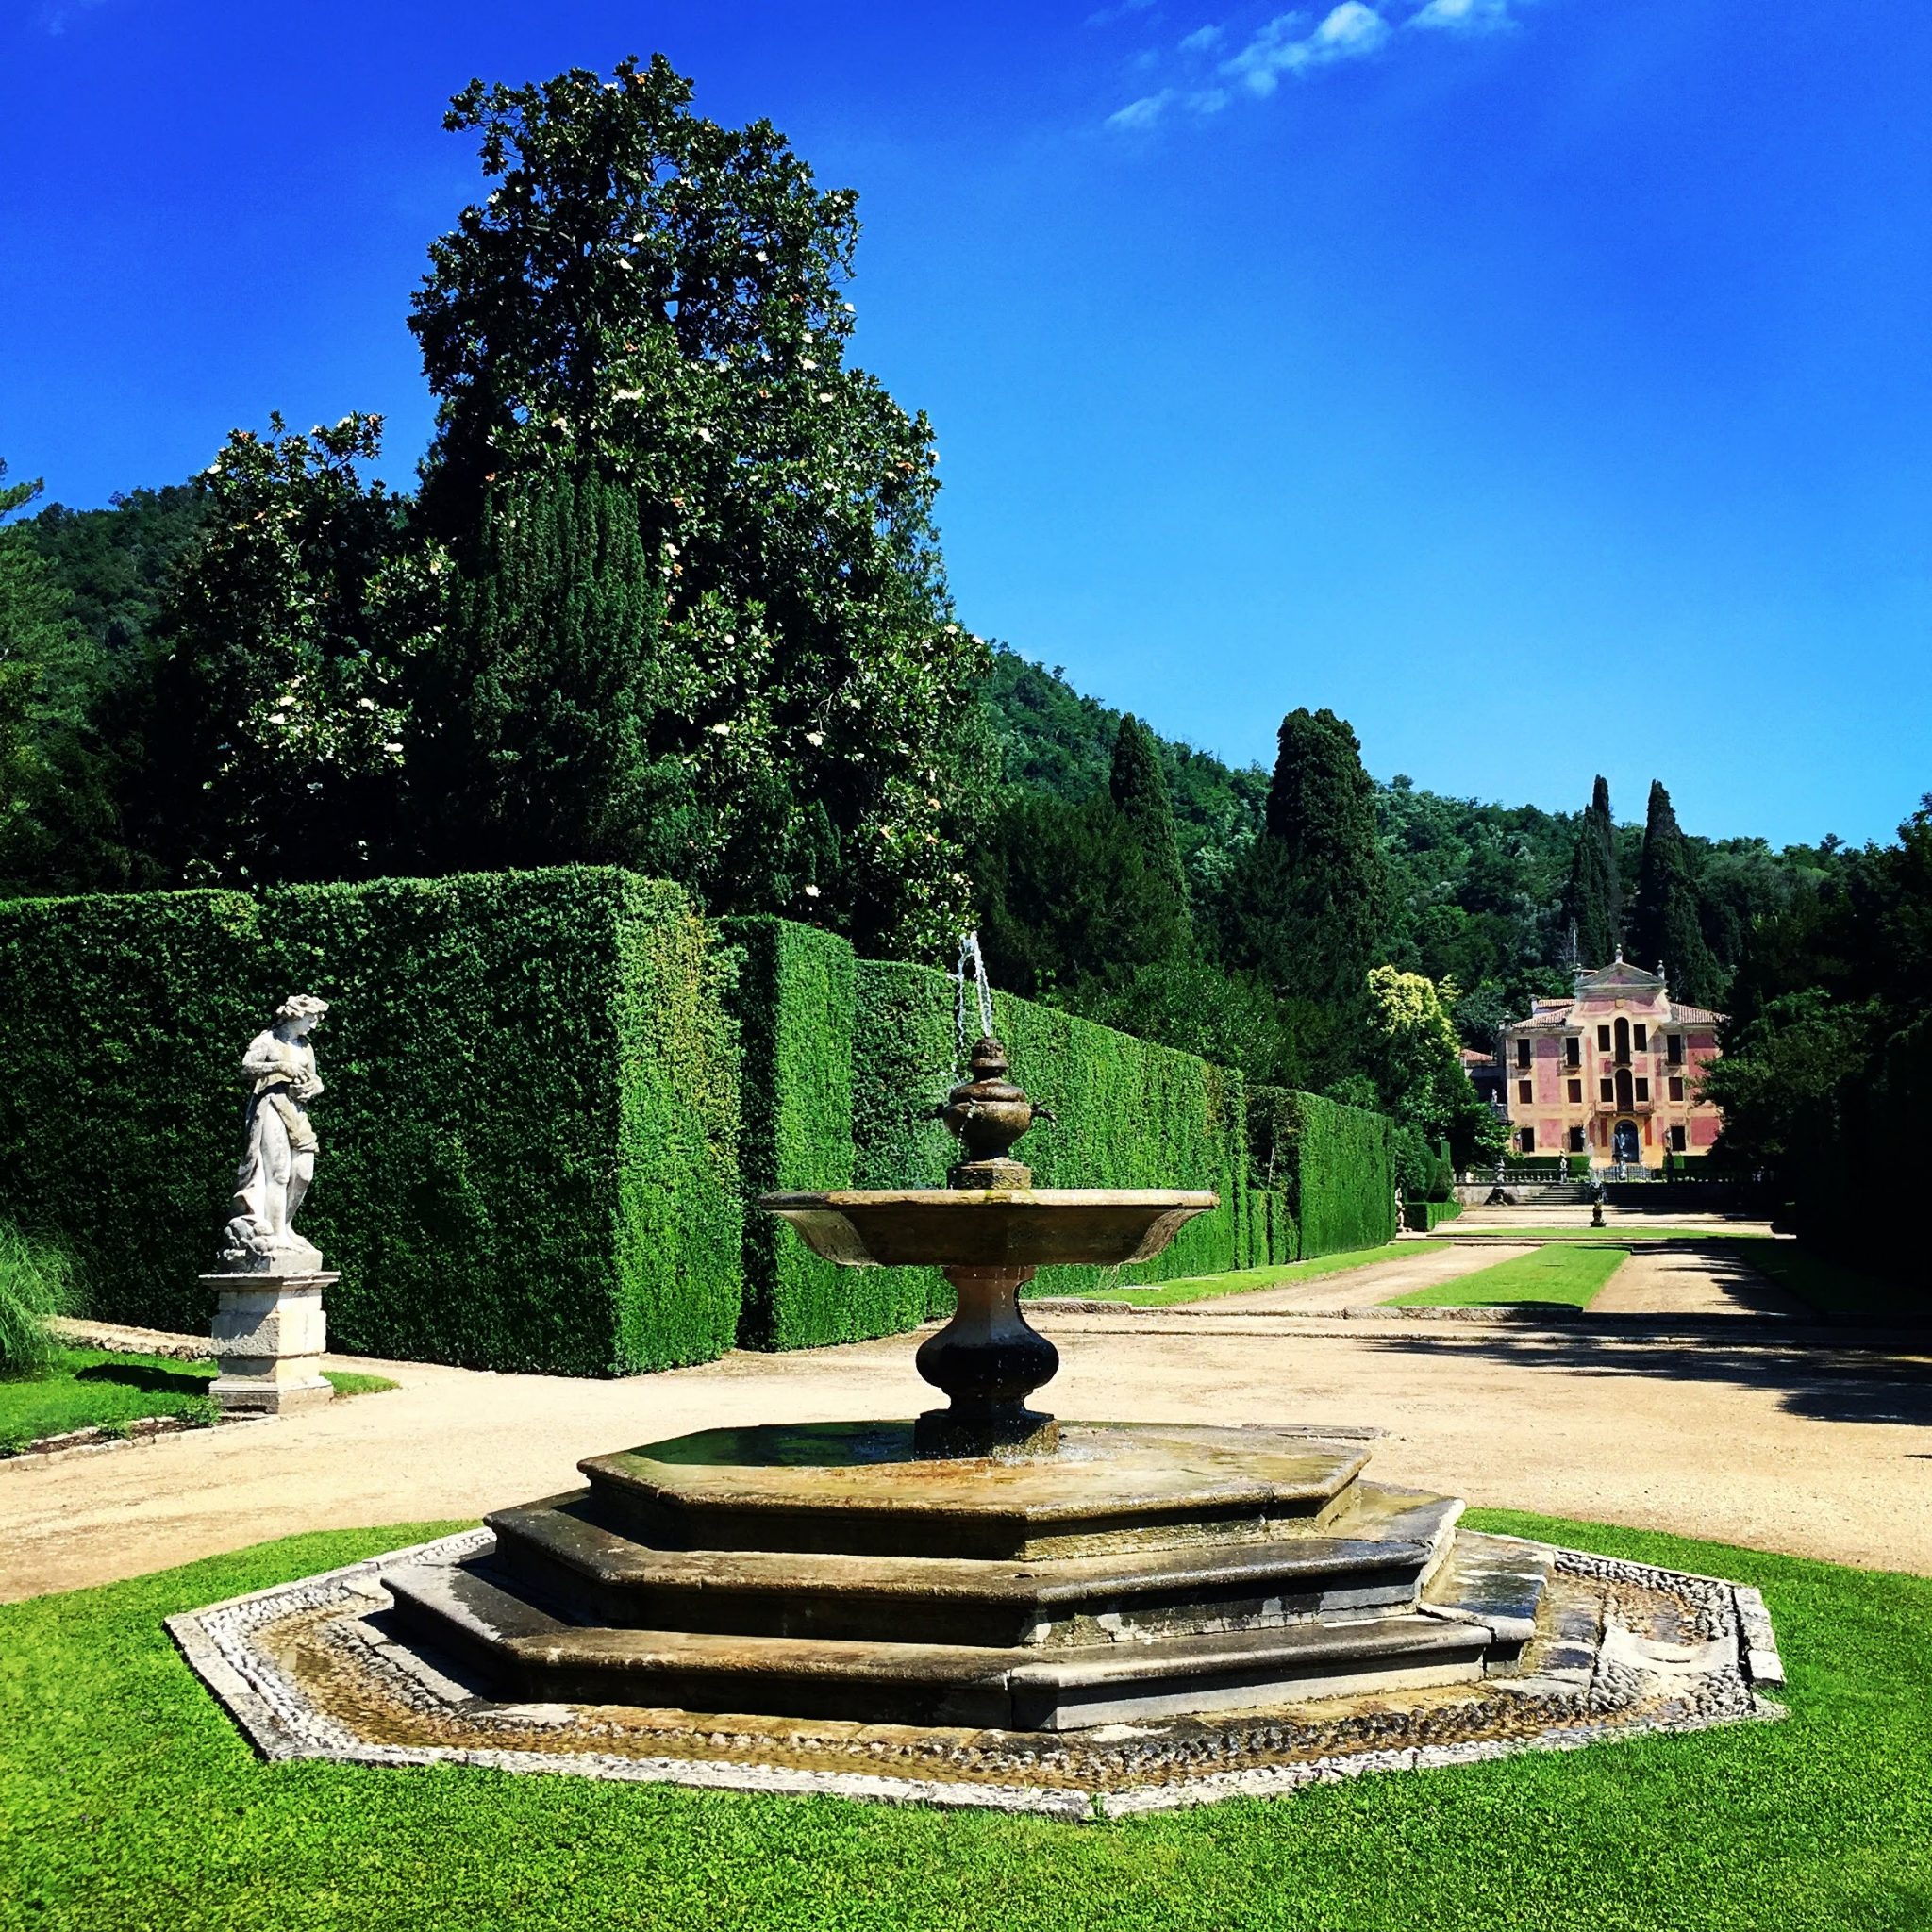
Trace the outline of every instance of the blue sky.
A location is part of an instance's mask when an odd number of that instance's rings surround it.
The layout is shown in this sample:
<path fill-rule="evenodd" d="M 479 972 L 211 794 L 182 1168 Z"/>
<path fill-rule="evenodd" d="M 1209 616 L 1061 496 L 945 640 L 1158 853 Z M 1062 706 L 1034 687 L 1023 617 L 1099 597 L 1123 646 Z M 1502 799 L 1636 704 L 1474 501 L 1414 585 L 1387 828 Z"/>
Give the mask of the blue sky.
<path fill-rule="evenodd" d="M 444 98 L 474 74 L 521 79 L 660 48 L 696 80 L 702 112 L 776 121 L 825 181 L 860 191 L 858 357 L 938 426 L 945 551 L 962 618 L 1172 733 L 1232 759 L 1267 758 L 1283 710 L 1328 704 L 1355 723 L 1371 770 L 1451 792 L 1575 808 L 1601 769 L 1624 818 L 1661 775 L 1693 831 L 1883 839 L 1932 780 L 1932 13 L 1900 0 L 1851 7 L 1716 0 L 1396 0 L 1283 12 L 1275 5 L 675 5 L 334 0 L 325 8 L 179 0 L 8 0 L 0 25 L 0 456 L 75 506 L 203 467 L 229 425 L 384 411 L 395 476 L 408 479 L 430 417 L 404 316 L 429 240 L 474 192 L 474 154 L 439 126 Z"/>

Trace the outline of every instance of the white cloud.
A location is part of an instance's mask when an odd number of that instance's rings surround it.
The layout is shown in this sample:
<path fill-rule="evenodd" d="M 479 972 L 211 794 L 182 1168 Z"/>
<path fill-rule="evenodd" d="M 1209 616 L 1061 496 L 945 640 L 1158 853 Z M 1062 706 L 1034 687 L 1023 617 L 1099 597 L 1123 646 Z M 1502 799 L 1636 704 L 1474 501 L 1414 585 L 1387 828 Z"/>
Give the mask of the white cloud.
<path fill-rule="evenodd" d="M 1108 116 L 1106 123 L 1108 126 L 1128 131 L 1141 131 L 1152 126 L 1159 118 L 1175 94 L 1174 89 L 1163 89 L 1159 92 L 1133 101 Z"/>
<path fill-rule="evenodd" d="M 1205 52 L 1219 43 L 1224 36 L 1223 27 L 1208 24 L 1184 36 L 1178 43 L 1179 50 L 1184 53 Z"/>
<path fill-rule="evenodd" d="M 1426 4 L 1406 23 L 1410 26 L 1468 33 L 1494 31 L 1515 25 L 1509 11 L 1510 0 L 1428 0 Z"/>
<path fill-rule="evenodd" d="M 1362 0 L 1341 0 L 1310 33 L 1302 33 L 1307 16 L 1296 13 L 1282 14 L 1268 22 L 1239 53 L 1224 64 L 1223 71 L 1241 81 L 1251 92 L 1264 96 L 1274 92 L 1283 73 L 1296 73 L 1372 55 L 1387 42 L 1391 31 L 1387 22 Z"/>
<path fill-rule="evenodd" d="M 1108 126 L 1129 132 L 1143 131 L 1155 125 L 1172 108 L 1204 117 L 1218 113 L 1226 106 L 1230 97 L 1225 90 L 1218 88 L 1188 90 L 1166 88 L 1154 94 L 1134 101 L 1107 118 Z"/>

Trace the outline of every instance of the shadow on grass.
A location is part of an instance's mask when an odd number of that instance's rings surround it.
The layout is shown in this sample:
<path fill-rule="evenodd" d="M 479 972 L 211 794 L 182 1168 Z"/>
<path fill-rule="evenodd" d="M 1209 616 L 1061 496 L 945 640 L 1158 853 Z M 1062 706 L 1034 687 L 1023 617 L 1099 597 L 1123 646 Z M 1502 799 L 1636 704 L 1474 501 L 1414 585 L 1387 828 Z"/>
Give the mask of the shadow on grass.
<path fill-rule="evenodd" d="M 110 1362 L 94 1364 L 75 1370 L 72 1376 L 75 1382 L 113 1384 L 145 1393 L 200 1396 L 208 1393 L 209 1377 L 142 1364 Z"/>

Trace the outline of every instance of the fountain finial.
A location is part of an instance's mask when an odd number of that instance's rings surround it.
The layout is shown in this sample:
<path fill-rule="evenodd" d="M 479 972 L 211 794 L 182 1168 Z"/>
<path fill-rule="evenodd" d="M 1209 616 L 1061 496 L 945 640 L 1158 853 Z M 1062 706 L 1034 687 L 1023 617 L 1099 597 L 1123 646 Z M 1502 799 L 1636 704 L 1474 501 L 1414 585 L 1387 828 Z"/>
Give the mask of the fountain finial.
<path fill-rule="evenodd" d="M 973 1047 L 969 1062 L 970 1078 L 951 1089 L 941 1118 L 961 1142 L 964 1158 L 948 1170 L 948 1186 L 954 1189 L 1026 1190 L 1032 1186 L 1032 1171 L 1008 1156 L 1008 1150 L 1032 1126 L 1037 1111 L 1025 1092 L 1008 1078 L 1009 1065 L 1006 1046 L 987 1033 Z"/>

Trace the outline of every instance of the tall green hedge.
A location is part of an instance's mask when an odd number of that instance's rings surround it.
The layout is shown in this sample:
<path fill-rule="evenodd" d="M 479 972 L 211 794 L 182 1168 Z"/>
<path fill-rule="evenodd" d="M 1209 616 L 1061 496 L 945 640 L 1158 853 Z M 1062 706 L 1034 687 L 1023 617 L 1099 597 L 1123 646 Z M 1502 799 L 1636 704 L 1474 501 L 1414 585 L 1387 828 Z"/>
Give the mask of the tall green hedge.
<path fill-rule="evenodd" d="M 196 1276 L 209 1268 L 239 1149 L 239 1055 L 281 995 L 299 989 L 332 1003 L 316 1042 L 327 1091 L 315 1111 L 324 1149 L 301 1226 L 342 1277 L 328 1298 L 332 1340 L 348 1351 L 592 1375 L 708 1359 L 732 1344 L 739 1309 L 736 1060 L 703 927 L 678 889 L 604 868 L 279 889 L 261 895 L 179 893 L 0 906 L 0 999 L 13 1018 L 0 1034 L 0 1212 L 75 1242 L 99 1313 L 154 1325 L 205 1329 L 210 1313 Z"/>
<path fill-rule="evenodd" d="M 732 1346 L 801 1347 L 904 1330 L 951 1304 L 936 1272 L 833 1269 L 748 1201 L 766 1190 L 941 1185 L 957 1151 L 937 1112 L 958 1071 L 952 982 L 921 966 L 855 959 L 845 941 L 775 919 L 741 919 L 710 935 L 677 889 L 608 868 L 434 879 L 0 905 L 0 1215 L 76 1249 L 100 1314 L 169 1328 L 204 1329 L 211 1311 L 196 1277 L 210 1266 L 239 1148 L 240 1053 L 282 995 L 305 990 L 332 1002 L 318 1041 L 327 1091 L 316 1113 L 324 1151 L 302 1226 L 342 1276 L 330 1297 L 331 1334 L 343 1349 L 494 1368 L 593 1374 L 699 1362 Z M 1304 1095 L 1243 1089 L 1240 1075 L 1045 1007 L 1000 996 L 996 1021 L 1022 1083 L 1053 1115 L 1020 1148 L 1041 1186 L 1212 1188 L 1222 1204 L 1127 1276 L 1150 1281 L 1294 1258 L 1387 1240 L 1393 1222 L 1389 1122 Z M 1035 1292 L 1091 1287 L 1093 1270 L 1044 1270 Z"/>
<path fill-rule="evenodd" d="M 1396 1228 L 1394 1124 L 1385 1116 L 1291 1090 L 1265 1087 L 1255 1090 L 1249 1104 L 1250 1156 L 1257 1177 L 1280 1193 L 1299 1230 L 1299 1256 L 1310 1257 L 1380 1244 L 1393 1239 Z"/>
<path fill-rule="evenodd" d="M 874 1271 L 847 1271 L 816 1257 L 790 1228 L 754 1205 L 764 1191 L 825 1191 L 853 1185 L 855 961 L 851 945 L 834 935 L 775 918 L 753 917 L 725 921 L 722 933 L 737 957 L 732 1003 L 742 1046 L 741 1169 L 745 1196 L 741 1343 L 751 1348 L 780 1349 L 865 1337 L 900 1328 L 904 1292 Z"/>
<path fill-rule="evenodd" d="M 240 1146 L 240 1053 L 264 1023 L 265 948 L 258 904 L 241 892 L 189 891 L 174 894 L 0 902 L 0 1213 L 36 1234 L 61 1237 L 77 1257 L 91 1302 L 105 1315 L 147 1325 L 204 1331 L 208 1315 L 195 1275 L 212 1266 L 216 1234 L 226 1218 Z"/>

